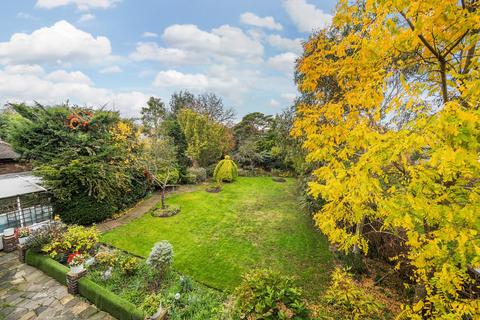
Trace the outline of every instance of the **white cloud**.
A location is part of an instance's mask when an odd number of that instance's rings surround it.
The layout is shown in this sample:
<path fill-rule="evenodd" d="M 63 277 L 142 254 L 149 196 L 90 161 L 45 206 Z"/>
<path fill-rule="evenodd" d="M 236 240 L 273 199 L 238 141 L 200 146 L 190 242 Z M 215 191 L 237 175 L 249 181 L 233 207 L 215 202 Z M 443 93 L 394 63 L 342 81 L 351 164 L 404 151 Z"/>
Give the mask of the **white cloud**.
<path fill-rule="evenodd" d="M 80 71 L 68 72 L 64 70 L 57 70 L 46 75 L 44 78 L 46 80 L 57 83 L 64 83 L 85 84 L 90 85 L 93 83 L 92 82 L 88 76 L 81 72 Z"/>
<path fill-rule="evenodd" d="M 306 2 L 306 0 L 284 0 L 283 5 L 291 19 L 296 26 L 299 32 L 310 32 L 315 29 L 323 28 L 331 24 L 332 19 L 332 15 L 328 14 L 317 8 L 313 5 Z"/>
<path fill-rule="evenodd" d="M 87 76 L 79 71 L 69 72 L 63 70 L 59 70 L 46 74 L 37 66 L 20 66 L 9 66 L 0 71 L 0 103 L 15 102 L 25 102 L 30 103 L 34 101 L 45 104 L 56 104 L 64 102 L 67 100 L 75 104 L 99 107 L 106 105 L 108 109 L 112 109 L 120 111 L 125 116 L 137 116 L 149 97 L 147 94 L 137 91 L 119 92 L 108 89 L 95 87 Z"/>
<path fill-rule="evenodd" d="M 101 36 L 95 37 L 88 33 L 78 29 L 63 19 L 50 27 L 45 27 L 35 30 L 31 34 L 21 33 L 17 33 L 13 34 L 8 42 L 0 42 L 0 63 L 6 64 L 17 63 L 42 62 L 69 63 L 77 61 L 102 61 L 110 55 L 111 51 L 111 46 L 108 38 Z"/>
<path fill-rule="evenodd" d="M 292 39 L 282 37 L 279 35 L 270 35 L 267 39 L 268 43 L 272 46 L 278 49 L 293 52 L 299 55 L 303 52 L 302 41 L 300 38 Z"/>
<path fill-rule="evenodd" d="M 143 61 L 147 60 L 156 61 L 163 63 L 183 64 L 188 61 L 192 62 L 192 57 L 185 50 L 174 48 L 168 48 L 160 47 L 155 43 L 149 42 L 147 43 L 138 43 L 135 51 L 129 56 L 134 60 L 139 61 Z"/>
<path fill-rule="evenodd" d="M 9 65 L 5 66 L 4 71 L 10 74 L 31 74 L 40 75 L 45 73 L 44 68 L 39 65 L 31 65 L 25 64 L 23 65 Z"/>
<path fill-rule="evenodd" d="M 99 73 L 103 74 L 120 73 L 124 71 L 118 66 L 109 66 L 111 67 L 106 67 L 100 70 L 99 69 Z"/>
<path fill-rule="evenodd" d="M 274 30 L 282 30 L 283 28 L 281 24 L 276 22 L 274 18 L 270 16 L 264 17 L 263 18 L 256 15 L 250 12 L 244 12 L 240 17 L 240 21 L 245 24 Z"/>
<path fill-rule="evenodd" d="M 36 7 L 47 9 L 51 9 L 63 6 L 70 5 L 75 5 L 79 10 L 83 11 L 93 9 L 105 9 L 113 7 L 121 0 L 37 0 Z"/>
<path fill-rule="evenodd" d="M 206 89 L 209 85 L 209 80 L 207 76 L 203 74 L 187 74 L 179 72 L 175 70 L 168 70 L 166 71 L 160 71 L 156 76 L 153 85 L 157 87 L 182 87 L 190 89 Z"/>
<path fill-rule="evenodd" d="M 90 13 L 85 14 L 81 15 L 79 19 L 78 18 L 78 22 L 83 23 L 81 22 L 86 22 L 91 21 L 95 19 L 95 15 Z"/>
<path fill-rule="evenodd" d="M 157 38 L 158 36 L 158 34 L 157 33 L 149 32 L 144 32 L 142 35 L 142 37 L 149 38 Z"/>
<path fill-rule="evenodd" d="M 29 20 L 27 19 L 31 19 L 34 17 L 31 14 L 23 12 L 18 12 L 16 16 L 18 18 L 25 19 Z"/>
<path fill-rule="evenodd" d="M 188 89 L 196 91 L 208 91 L 210 90 L 221 93 L 228 93 L 228 91 L 233 90 L 243 91 L 244 87 L 237 78 L 229 74 L 225 77 L 224 69 L 221 67 L 216 69 L 211 70 L 210 74 L 196 73 L 194 74 L 184 73 L 174 70 L 162 71 L 158 72 L 153 83 L 155 87 L 163 88 L 184 89 Z"/>
<path fill-rule="evenodd" d="M 271 99 L 270 102 L 270 106 L 274 108 L 276 108 L 280 106 L 280 104 L 277 100 L 273 99 Z"/>
<path fill-rule="evenodd" d="M 261 43 L 243 32 L 241 29 L 227 25 L 224 25 L 214 29 L 209 32 L 201 30 L 195 25 L 180 25 L 176 24 L 168 27 L 164 31 L 162 37 L 167 44 L 171 47 L 189 51 L 206 58 L 214 58 L 224 62 L 227 60 L 234 61 L 240 58 L 244 59 L 250 62 L 260 62 L 263 56 L 264 49 Z"/>
<path fill-rule="evenodd" d="M 296 59 L 298 58 L 298 55 L 294 53 L 290 52 L 286 52 L 272 57 L 268 59 L 268 65 L 274 69 L 288 73 L 293 73 Z"/>
<path fill-rule="evenodd" d="M 134 117 L 139 115 L 142 107 L 144 107 L 149 99 L 152 95 L 148 95 L 142 92 L 136 91 L 131 91 L 129 92 L 115 92 L 111 93 L 106 96 L 101 98 L 103 102 L 103 104 L 107 104 L 107 106 L 121 112 L 125 116 L 129 116 Z"/>

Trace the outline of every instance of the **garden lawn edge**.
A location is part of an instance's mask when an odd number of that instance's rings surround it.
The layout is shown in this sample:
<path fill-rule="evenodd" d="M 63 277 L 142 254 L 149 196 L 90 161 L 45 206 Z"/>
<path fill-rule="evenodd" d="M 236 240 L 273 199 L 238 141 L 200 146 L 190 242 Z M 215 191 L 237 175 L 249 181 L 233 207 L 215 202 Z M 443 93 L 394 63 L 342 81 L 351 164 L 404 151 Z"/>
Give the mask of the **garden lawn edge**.
<path fill-rule="evenodd" d="M 35 267 L 64 285 L 66 285 L 66 276 L 69 271 L 69 268 L 63 265 L 47 256 L 34 252 L 30 250 L 27 250 L 25 258 L 26 263 L 31 266 Z"/>
<path fill-rule="evenodd" d="M 80 295 L 82 296 L 94 304 L 97 308 L 106 312 L 120 320 L 140 320 L 144 319 L 144 313 L 138 309 L 133 304 L 101 286 L 86 278 L 81 278 L 78 285 Z M 25 262 L 29 265 L 35 267 L 64 285 L 66 285 L 66 276 L 69 271 L 69 268 L 65 266 L 45 255 L 28 250 L 27 249 Z"/>
<path fill-rule="evenodd" d="M 79 279 L 79 293 L 84 297 L 94 304 L 100 309 L 110 314 L 120 320 L 141 320 L 145 318 L 144 313 L 138 309 L 131 303 L 92 281 L 92 280 L 85 278 Z"/>

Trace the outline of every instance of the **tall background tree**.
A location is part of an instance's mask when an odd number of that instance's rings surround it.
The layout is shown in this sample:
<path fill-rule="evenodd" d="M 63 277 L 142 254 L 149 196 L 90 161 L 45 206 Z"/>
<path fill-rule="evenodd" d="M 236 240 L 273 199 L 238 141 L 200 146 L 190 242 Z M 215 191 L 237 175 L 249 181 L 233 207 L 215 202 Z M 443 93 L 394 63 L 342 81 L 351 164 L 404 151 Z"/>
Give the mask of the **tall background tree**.
<path fill-rule="evenodd" d="M 177 116 L 177 119 L 187 142 L 187 153 L 191 160 L 194 166 L 199 166 L 206 167 L 213 164 L 233 147 L 233 138 L 228 129 L 223 125 L 210 119 L 206 116 L 195 112 L 190 109 L 182 109 Z"/>
<path fill-rule="evenodd" d="M 308 160 L 315 168 L 309 188 L 311 195 L 325 199 L 326 203 L 316 215 L 316 223 L 325 234 L 344 251 L 368 252 L 370 244 L 365 231 L 391 235 L 404 245 L 406 252 L 394 258 L 409 264 L 413 269 L 413 278 L 419 288 L 416 303 L 405 309 L 403 316 L 414 318 L 475 318 L 480 316 L 480 300 L 468 289 L 472 282 L 467 268 L 480 265 L 480 216 L 480 165 L 478 158 L 480 135 L 479 87 L 479 17 L 477 1 L 352 1 L 340 0 L 331 29 L 315 33 L 304 46 L 304 53 L 297 65 L 297 83 L 303 99 L 298 103 L 294 135 L 303 138 Z"/>

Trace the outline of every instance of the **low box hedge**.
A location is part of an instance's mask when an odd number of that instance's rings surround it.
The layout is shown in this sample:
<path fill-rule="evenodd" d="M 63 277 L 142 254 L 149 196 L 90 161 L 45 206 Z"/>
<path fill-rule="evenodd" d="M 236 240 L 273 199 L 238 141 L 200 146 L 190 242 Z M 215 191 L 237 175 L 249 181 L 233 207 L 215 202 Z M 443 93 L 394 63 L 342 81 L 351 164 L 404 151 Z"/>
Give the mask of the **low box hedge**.
<path fill-rule="evenodd" d="M 99 309 L 109 313 L 116 318 L 122 320 L 144 320 L 144 313 L 138 309 L 131 303 L 123 299 L 101 286 L 86 278 L 79 279 L 78 287 L 80 295 L 84 297 L 94 304 Z M 52 259 L 48 256 L 28 250 L 25 259 L 27 264 L 37 268 L 58 281 L 64 285 L 66 285 L 66 276 L 69 271 L 69 268 Z"/>
<path fill-rule="evenodd" d="M 48 275 L 64 285 L 66 285 L 66 275 L 69 271 L 69 268 L 63 265 L 47 256 L 28 250 L 26 253 L 25 260 L 27 264 L 35 267 L 39 269 Z"/>
<path fill-rule="evenodd" d="M 86 278 L 79 279 L 79 293 L 84 297 L 94 304 L 100 309 L 110 314 L 116 318 L 122 320 L 144 320 L 144 313 L 138 309 L 134 305 L 101 286 Z"/>

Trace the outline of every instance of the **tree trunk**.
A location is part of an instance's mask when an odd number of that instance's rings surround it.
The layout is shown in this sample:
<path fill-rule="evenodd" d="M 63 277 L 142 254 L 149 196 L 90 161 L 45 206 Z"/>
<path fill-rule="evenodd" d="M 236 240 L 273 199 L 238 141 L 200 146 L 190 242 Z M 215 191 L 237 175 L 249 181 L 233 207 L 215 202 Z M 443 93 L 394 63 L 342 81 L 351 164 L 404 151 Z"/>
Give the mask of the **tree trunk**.
<path fill-rule="evenodd" d="M 165 203 L 165 187 L 163 187 L 162 190 L 161 197 L 162 209 L 165 209 L 166 208 Z"/>
<path fill-rule="evenodd" d="M 363 217 L 361 221 L 356 225 L 356 235 L 361 235 L 363 231 L 363 229 L 365 222 L 365 217 Z M 360 254 L 360 250 L 357 244 L 355 244 L 353 248 L 353 252 L 355 255 L 359 255 Z"/>

